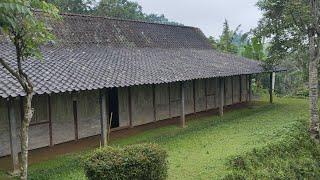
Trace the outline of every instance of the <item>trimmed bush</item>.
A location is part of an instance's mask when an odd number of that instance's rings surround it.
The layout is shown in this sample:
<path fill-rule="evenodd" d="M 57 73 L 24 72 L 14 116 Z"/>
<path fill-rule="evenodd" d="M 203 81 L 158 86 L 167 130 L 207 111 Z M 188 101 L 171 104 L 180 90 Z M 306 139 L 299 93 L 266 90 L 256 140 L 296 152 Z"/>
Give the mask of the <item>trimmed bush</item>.
<path fill-rule="evenodd" d="M 161 148 L 157 145 L 153 144 L 140 144 L 136 145 L 133 145 L 122 148 L 108 147 L 102 148 L 95 151 L 84 159 L 84 167 L 86 175 L 89 180 L 100 180 L 107 179 L 114 180 L 112 179 L 121 180 L 162 180 L 167 178 L 167 172 L 168 168 L 167 159 L 167 155 L 166 151 Z"/>

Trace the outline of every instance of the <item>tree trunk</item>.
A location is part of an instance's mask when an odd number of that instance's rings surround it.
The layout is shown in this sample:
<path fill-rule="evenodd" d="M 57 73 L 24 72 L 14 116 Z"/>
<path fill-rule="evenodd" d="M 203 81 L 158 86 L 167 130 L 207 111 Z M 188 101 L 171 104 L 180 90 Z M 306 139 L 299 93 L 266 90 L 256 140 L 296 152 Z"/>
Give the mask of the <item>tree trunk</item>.
<path fill-rule="evenodd" d="M 308 36 L 309 36 L 309 50 L 310 54 L 309 69 L 309 93 L 310 115 L 310 134 L 313 139 L 319 139 L 319 124 L 318 103 L 318 71 L 319 53 L 318 38 L 316 29 L 318 28 L 314 26 L 318 26 L 317 21 L 318 17 L 317 0 L 310 0 L 310 4 L 311 16 L 315 22 L 314 22 L 312 27 L 310 28 Z"/>
<path fill-rule="evenodd" d="M 32 104 L 31 106 L 33 96 L 32 93 L 27 93 L 26 97 L 24 97 L 24 117 L 21 126 L 21 179 L 23 180 L 27 180 L 28 174 L 28 148 L 29 138 L 28 133 L 29 129 L 29 125 L 31 121 L 33 114 Z"/>

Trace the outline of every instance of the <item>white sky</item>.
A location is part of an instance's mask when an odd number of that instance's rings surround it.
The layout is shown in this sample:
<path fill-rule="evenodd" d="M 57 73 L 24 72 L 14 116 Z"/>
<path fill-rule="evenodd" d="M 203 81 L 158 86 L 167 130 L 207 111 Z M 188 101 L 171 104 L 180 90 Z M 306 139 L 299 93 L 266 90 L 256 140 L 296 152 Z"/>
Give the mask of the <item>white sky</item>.
<path fill-rule="evenodd" d="M 222 32 L 222 25 L 225 19 L 227 19 L 232 29 L 236 28 L 240 23 L 241 25 L 240 30 L 247 31 L 257 26 L 258 21 L 261 17 L 261 13 L 255 5 L 258 0 L 132 0 L 139 3 L 143 8 L 143 12 L 148 13 L 152 13 L 163 14 L 169 19 L 173 21 L 179 22 L 185 25 L 198 27 L 208 36 L 212 35 L 217 38 Z"/>

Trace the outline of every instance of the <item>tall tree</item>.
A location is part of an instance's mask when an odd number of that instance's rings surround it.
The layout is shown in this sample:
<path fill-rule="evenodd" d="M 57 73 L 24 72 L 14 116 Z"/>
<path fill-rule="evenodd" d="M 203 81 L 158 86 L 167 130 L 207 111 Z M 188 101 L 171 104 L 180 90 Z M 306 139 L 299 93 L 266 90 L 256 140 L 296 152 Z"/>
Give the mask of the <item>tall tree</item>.
<path fill-rule="evenodd" d="M 269 49 L 270 55 L 267 59 L 270 65 L 274 65 L 279 64 L 280 60 L 298 52 L 309 52 L 309 58 L 308 62 L 309 66 L 309 93 L 310 115 L 310 133 L 312 138 L 319 139 L 319 126 L 318 103 L 318 67 L 320 55 L 320 42 L 319 38 L 320 34 L 319 26 L 320 22 L 319 11 L 319 0 L 260 0 L 257 5 L 263 12 L 263 17 L 259 23 L 258 32 L 261 35 L 270 39 L 270 45 Z"/>
<path fill-rule="evenodd" d="M 7 62 L 10 60 L 0 57 L 0 64 L 19 82 L 25 93 L 23 103 L 24 117 L 23 117 L 20 129 L 21 149 L 21 179 L 25 180 L 27 179 L 28 165 L 28 133 L 29 125 L 33 115 L 32 102 L 34 91 L 34 86 L 30 79 L 22 67 L 23 65 L 30 57 L 41 58 L 41 52 L 39 46 L 53 39 L 53 35 L 49 31 L 47 25 L 47 18 L 59 18 L 58 11 L 54 6 L 41 0 L 1 0 L 0 5 L 0 30 L 10 39 L 16 50 L 16 66 Z M 36 9 L 42 11 L 40 17 L 37 12 L 33 11 Z"/>
<path fill-rule="evenodd" d="M 94 7 L 95 0 L 47 0 L 47 2 L 52 4 L 56 6 L 61 12 L 73 13 L 80 14 L 88 14 L 92 12 Z"/>
<path fill-rule="evenodd" d="M 149 22 L 153 22 L 166 24 L 179 25 L 183 25 L 181 24 L 176 22 L 170 21 L 168 21 L 170 20 L 163 15 L 165 14 L 157 15 L 159 14 L 155 14 L 151 13 L 153 14 L 144 14 L 144 19 L 142 19 Z"/>
<path fill-rule="evenodd" d="M 101 16 L 105 16 L 118 18 L 127 19 L 140 20 L 144 19 L 144 15 L 142 11 L 142 7 L 136 2 L 132 2 L 127 0 L 101 0 L 97 8 L 96 9 L 96 14 Z"/>
<path fill-rule="evenodd" d="M 93 13 L 100 16 L 104 16 L 117 18 L 135 20 L 139 20 L 143 21 L 159 23 L 177 25 L 183 25 L 181 24 L 173 21 L 169 21 L 163 14 L 159 15 L 154 13 L 148 14 L 143 13 L 142 8 L 137 2 L 135 2 L 127 0 L 101 0 L 98 5 L 97 7 L 94 7 L 92 13 Z"/>
<path fill-rule="evenodd" d="M 226 52 L 236 54 L 238 53 L 238 47 L 235 41 L 239 35 L 238 32 L 240 26 L 238 26 L 235 30 L 231 30 L 229 26 L 229 24 L 227 20 L 226 19 L 223 25 L 223 31 L 221 35 L 218 40 L 216 40 L 212 37 L 213 36 L 209 37 L 209 42 L 212 44 L 213 48 L 223 52 Z"/>

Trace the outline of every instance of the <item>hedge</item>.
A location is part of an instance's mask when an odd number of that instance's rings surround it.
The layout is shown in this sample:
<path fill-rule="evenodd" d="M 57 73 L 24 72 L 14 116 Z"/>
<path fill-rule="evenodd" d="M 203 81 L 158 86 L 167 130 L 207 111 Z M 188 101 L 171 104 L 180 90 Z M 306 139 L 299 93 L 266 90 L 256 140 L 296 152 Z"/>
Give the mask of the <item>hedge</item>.
<path fill-rule="evenodd" d="M 137 145 L 133 145 L 122 148 L 109 147 L 101 148 L 95 151 L 84 159 L 84 168 L 86 175 L 89 180 L 98 180 L 107 179 L 114 180 L 112 179 L 121 180 L 162 180 L 167 178 L 168 163 L 167 162 L 167 152 L 155 144 L 139 144 Z"/>

